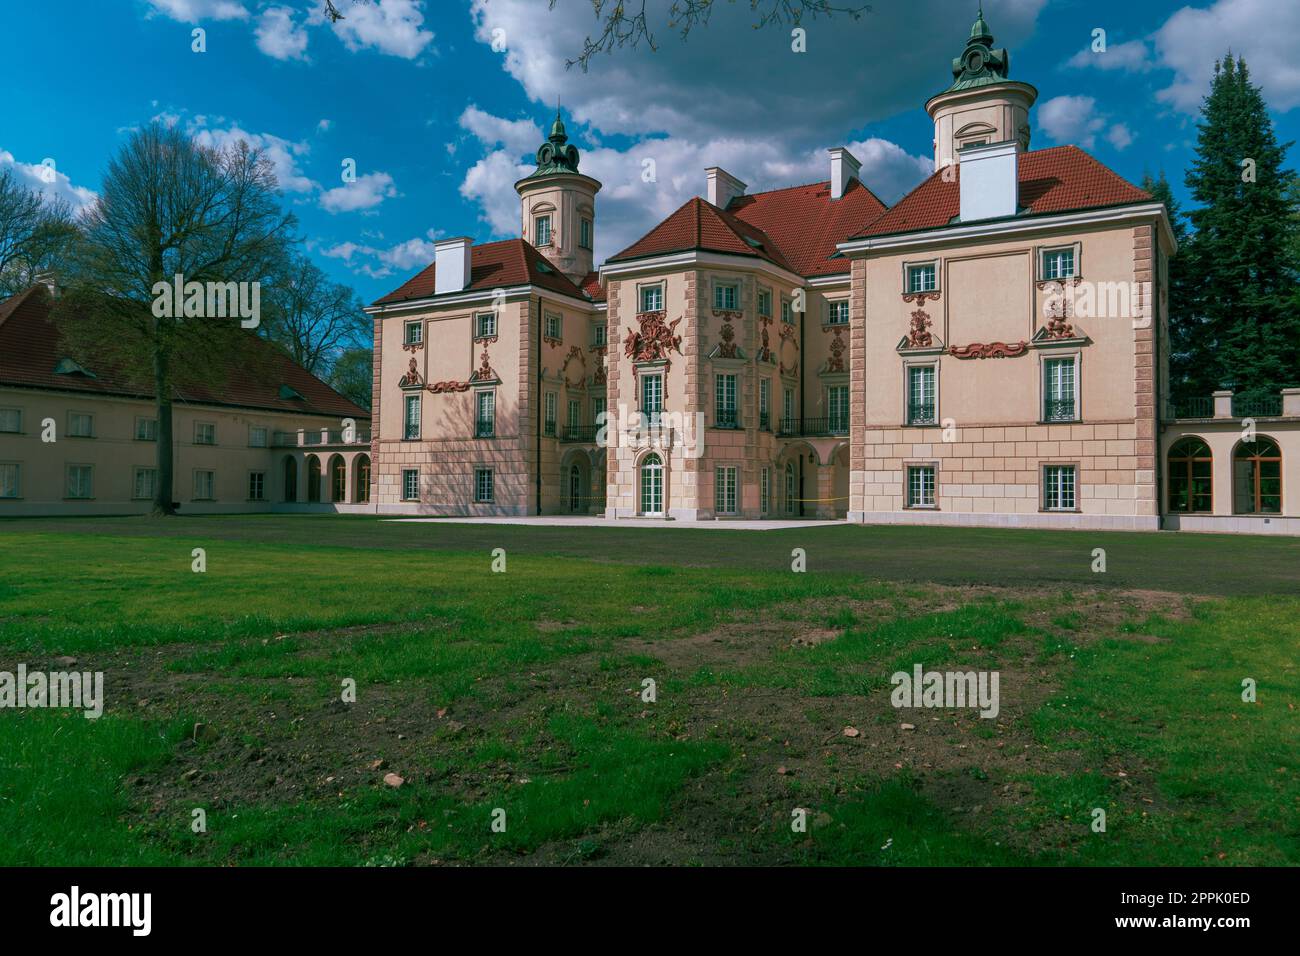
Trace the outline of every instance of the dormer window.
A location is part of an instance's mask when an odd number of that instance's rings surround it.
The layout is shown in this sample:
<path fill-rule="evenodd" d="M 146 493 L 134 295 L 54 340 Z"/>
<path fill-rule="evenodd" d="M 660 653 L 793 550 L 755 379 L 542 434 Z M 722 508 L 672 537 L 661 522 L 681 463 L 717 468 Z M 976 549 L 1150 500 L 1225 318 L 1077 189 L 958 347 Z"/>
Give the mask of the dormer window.
<path fill-rule="evenodd" d="M 910 265 L 906 267 L 905 282 L 905 291 L 910 294 L 934 291 L 937 287 L 937 274 L 936 263 L 929 263 Z"/>
<path fill-rule="evenodd" d="M 534 220 L 534 237 L 535 245 L 540 247 L 551 245 L 552 241 L 552 235 L 551 218 L 549 214 L 536 216 Z"/>

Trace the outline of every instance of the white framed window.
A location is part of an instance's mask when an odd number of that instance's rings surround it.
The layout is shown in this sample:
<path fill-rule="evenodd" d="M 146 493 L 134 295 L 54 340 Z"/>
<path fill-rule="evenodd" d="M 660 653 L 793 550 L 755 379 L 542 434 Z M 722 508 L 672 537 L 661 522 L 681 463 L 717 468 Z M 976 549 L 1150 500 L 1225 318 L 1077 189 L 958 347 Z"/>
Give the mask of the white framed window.
<path fill-rule="evenodd" d="M 22 413 L 20 408 L 0 408 L 0 433 L 21 433 L 22 427 Z"/>
<path fill-rule="evenodd" d="M 641 377 L 641 406 L 640 410 L 648 425 L 657 426 L 662 410 L 663 392 L 663 377 L 659 374 L 646 374 Z"/>
<path fill-rule="evenodd" d="M 782 419 L 781 429 L 788 433 L 795 433 L 792 431 L 796 428 L 795 417 L 795 405 L 794 388 L 786 387 L 783 391 Z"/>
<path fill-rule="evenodd" d="M 194 422 L 194 444 L 199 445 L 216 445 L 216 427 L 215 423 L 207 422 Z"/>
<path fill-rule="evenodd" d="M 759 426 L 760 430 L 770 431 L 771 427 L 770 418 L 771 405 L 770 401 L 771 379 L 762 376 L 759 380 L 759 397 L 758 404 Z"/>
<path fill-rule="evenodd" d="M 404 396 L 405 407 L 404 412 L 404 430 L 403 434 L 405 440 L 412 440 L 420 438 L 421 418 L 421 398 L 419 394 Z"/>
<path fill-rule="evenodd" d="M 213 500 L 214 496 L 215 474 L 210 470 L 196 470 L 193 474 L 193 500 L 200 501 Z"/>
<path fill-rule="evenodd" d="M 836 385 L 826 387 L 826 404 L 828 415 L 828 429 L 833 434 L 843 434 L 848 432 L 849 426 L 849 385 Z"/>
<path fill-rule="evenodd" d="M 494 470 L 490 468 L 476 468 L 475 473 L 475 503 L 492 503 L 494 499 Z"/>
<path fill-rule="evenodd" d="M 1041 254 L 1041 277 L 1045 280 L 1056 280 L 1072 278 L 1076 275 L 1077 267 L 1075 246 L 1066 247 L 1043 250 Z"/>
<path fill-rule="evenodd" d="M 483 389 L 476 392 L 476 415 L 475 436 L 479 438 L 489 438 L 494 436 L 495 428 L 495 391 L 491 389 Z"/>
<path fill-rule="evenodd" d="M 567 403 L 567 424 L 570 429 L 578 429 L 581 425 L 581 403 L 580 399 L 574 398 L 570 398 Z"/>
<path fill-rule="evenodd" d="M 249 447 L 260 448 L 264 448 L 268 446 L 268 429 L 264 426 L 250 426 L 249 431 Z"/>
<path fill-rule="evenodd" d="M 562 339 L 562 318 L 559 313 L 551 312 L 546 312 L 544 316 L 544 334 L 546 338 L 560 340 Z"/>
<path fill-rule="evenodd" d="M 790 299 L 782 297 L 781 302 L 781 321 L 786 324 L 794 324 L 792 307 L 792 303 Z"/>
<path fill-rule="evenodd" d="M 715 513 L 721 515 L 733 515 L 737 513 L 737 468 L 732 466 L 715 467 Z"/>
<path fill-rule="evenodd" d="M 932 365 L 913 365 L 907 367 L 907 394 L 906 423 L 910 425 L 922 425 L 935 424 L 937 420 L 936 385 L 936 367 Z"/>
<path fill-rule="evenodd" d="M 595 426 L 599 427 L 605 424 L 601 416 L 605 415 L 607 406 L 607 399 L 603 397 L 600 397 L 591 399 L 592 421 Z"/>
<path fill-rule="evenodd" d="M 916 465 L 907 467 L 907 484 L 906 507 L 911 508 L 933 508 L 936 504 L 936 470 L 934 465 Z"/>
<path fill-rule="evenodd" d="M 905 267 L 905 292 L 912 293 L 935 291 L 937 287 L 937 264 L 933 262 L 928 263 L 910 264 Z"/>
<path fill-rule="evenodd" d="M 639 311 L 643 313 L 661 311 L 664 307 L 664 289 L 662 284 L 640 286 L 639 293 Z"/>
<path fill-rule="evenodd" d="M 157 441 L 158 437 L 158 423 L 157 419 L 140 417 L 135 419 L 135 439 L 139 441 Z"/>
<path fill-rule="evenodd" d="M 652 452 L 644 458 L 640 467 L 640 494 L 641 514 L 649 516 L 663 514 L 663 466 L 660 457 Z"/>
<path fill-rule="evenodd" d="M 66 469 L 66 497 L 73 499 L 88 499 L 93 497 L 93 466 L 86 464 L 69 464 Z"/>
<path fill-rule="evenodd" d="M 544 397 L 544 434 L 548 436 L 554 436 L 556 432 L 557 400 L 556 392 L 545 392 Z"/>
<path fill-rule="evenodd" d="M 733 428 L 739 425 L 736 405 L 737 375 L 730 373 L 724 373 L 715 375 L 715 426 L 720 427 Z"/>
<path fill-rule="evenodd" d="M 1046 465 L 1043 469 L 1043 508 L 1049 511 L 1077 511 L 1076 498 L 1076 469 L 1074 465 Z"/>
<path fill-rule="evenodd" d="M 406 501 L 415 501 L 419 499 L 419 473 L 418 469 L 402 469 L 402 499 Z"/>
<path fill-rule="evenodd" d="M 1077 361 L 1075 355 L 1071 357 L 1043 359 L 1043 396 L 1042 421 L 1047 422 L 1072 422 L 1078 420 L 1077 398 L 1078 394 Z"/>
<path fill-rule="evenodd" d="M 416 345 L 422 343 L 423 331 L 423 325 L 422 321 L 413 321 L 405 323 L 404 330 L 404 343 L 408 345 Z"/>
<path fill-rule="evenodd" d="M 534 229 L 535 245 L 539 246 L 547 246 L 551 244 L 552 240 L 552 230 L 551 217 L 548 213 L 534 217 Z"/>
<path fill-rule="evenodd" d="M 249 500 L 256 501 L 264 500 L 265 494 L 265 472 L 257 471 L 249 472 L 249 490 L 248 494 Z"/>
<path fill-rule="evenodd" d="M 771 496 L 771 467 L 763 467 L 760 471 L 759 475 L 760 491 L 760 513 L 764 515 L 768 514 L 770 510 Z"/>
<path fill-rule="evenodd" d="M 734 283 L 714 283 L 714 309 L 719 310 L 735 311 L 738 306 L 738 286 Z"/>
<path fill-rule="evenodd" d="M 772 317 L 772 290 L 765 288 L 759 288 L 757 295 L 757 308 L 759 316 L 768 317 Z"/>
<path fill-rule="evenodd" d="M 0 499 L 15 499 L 21 497 L 21 487 L 20 483 L 21 473 L 21 466 L 17 463 L 0 463 Z"/>
<path fill-rule="evenodd" d="M 70 412 L 68 416 L 68 433 L 70 437 L 94 438 L 94 416 L 88 413 Z"/>
<path fill-rule="evenodd" d="M 593 346 L 602 347 L 606 345 L 607 341 L 607 326 L 602 322 L 593 325 L 591 341 Z"/>
<path fill-rule="evenodd" d="M 591 219 L 585 217 L 580 220 L 580 231 L 579 244 L 582 249 L 591 249 L 593 246 L 593 223 Z"/>
<path fill-rule="evenodd" d="M 497 315 L 495 311 L 484 311 L 475 314 L 475 338 L 482 338 L 491 337 L 497 335 Z"/>
<path fill-rule="evenodd" d="M 133 473 L 133 498 L 137 500 L 152 500 L 157 494 L 157 469 L 150 467 L 136 467 Z"/>
<path fill-rule="evenodd" d="M 849 322 L 849 304 L 848 300 L 836 300 L 827 302 L 827 325 L 847 325 Z"/>

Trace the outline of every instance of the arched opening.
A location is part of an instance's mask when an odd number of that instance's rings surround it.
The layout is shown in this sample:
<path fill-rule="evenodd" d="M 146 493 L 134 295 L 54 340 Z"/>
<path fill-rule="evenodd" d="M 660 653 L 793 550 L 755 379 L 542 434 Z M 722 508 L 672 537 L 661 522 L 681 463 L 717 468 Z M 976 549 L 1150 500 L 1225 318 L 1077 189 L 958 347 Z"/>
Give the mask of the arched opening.
<path fill-rule="evenodd" d="M 1236 447 L 1233 464 L 1234 512 L 1238 514 L 1280 514 L 1282 497 L 1281 452 L 1276 440 L 1259 435 L 1254 441 L 1242 441 Z"/>
<path fill-rule="evenodd" d="M 312 503 L 318 503 L 321 499 L 321 467 L 319 459 L 314 455 L 309 455 L 305 460 L 307 483 L 307 502 Z"/>
<path fill-rule="evenodd" d="M 832 489 L 834 514 L 838 517 L 847 517 L 849 501 L 849 448 L 846 444 L 833 454 L 832 459 L 833 476 Z"/>
<path fill-rule="evenodd" d="M 369 456 L 365 454 L 359 454 L 354 461 L 354 502 L 359 503 L 368 503 L 370 499 L 370 490 L 371 464 Z"/>
<path fill-rule="evenodd" d="M 1198 437 L 1184 437 L 1170 447 L 1167 458 L 1168 466 L 1168 512 L 1173 513 L 1211 513 L 1213 509 L 1212 454 L 1208 444 Z"/>
<path fill-rule="evenodd" d="M 347 502 L 346 493 L 347 470 L 346 463 L 341 455 L 334 455 L 329 461 L 329 476 L 330 502 Z"/>
<path fill-rule="evenodd" d="M 567 491 L 570 513 L 578 513 L 585 510 L 582 468 L 575 462 L 569 468 Z"/>
<path fill-rule="evenodd" d="M 648 516 L 658 516 L 663 514 L 663 466 L 659 455 L 651 453 L 644 458 L 640 467 L 640 514 Z"/>
<path fill-rule="evenodd" d="M 289 456 L 284 459 L 283 478 L 284 482 L 283 491 L 283 500 L 290 503 L 298 501 L 298 470 L 296 458 Z"/>

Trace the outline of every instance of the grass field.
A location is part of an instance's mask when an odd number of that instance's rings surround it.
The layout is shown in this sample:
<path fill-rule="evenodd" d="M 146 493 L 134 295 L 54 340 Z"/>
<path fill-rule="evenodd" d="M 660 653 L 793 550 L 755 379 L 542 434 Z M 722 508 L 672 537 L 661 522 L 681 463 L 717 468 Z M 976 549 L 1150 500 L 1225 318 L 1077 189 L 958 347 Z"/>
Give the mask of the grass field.
<path fill-rule="evenodd" d="M 0 709 L 0 864 L 229 864 L 1076 864 L 1300 864 L 1300 540 L 1221 536 L 1027 532 L 962 529 L 827 527 L 774 532 L 390 523 L 367 518 L 291 517 L 35 520 L 0 522 L 0 669 L 103 671 L 107 703 L 98 721 L 64 710 Z M 969 709 L 893 707 L 891 673 L 925 669 L 998 672 L 1001 711 L 990 720 Z M 807 573 L 791 572 L 791 549 L 806 551 Z M 193 548 L 206 550 L 206 572 L 191 571 Z M 494 548 L 506 549 L 506 572 L 492 572 Z M 1256 681 L 1257 700 L 1242 701 L 1244 679 Z M 1094 549 L 1105 549 L 1106 572 L 1094 573 Z"/>

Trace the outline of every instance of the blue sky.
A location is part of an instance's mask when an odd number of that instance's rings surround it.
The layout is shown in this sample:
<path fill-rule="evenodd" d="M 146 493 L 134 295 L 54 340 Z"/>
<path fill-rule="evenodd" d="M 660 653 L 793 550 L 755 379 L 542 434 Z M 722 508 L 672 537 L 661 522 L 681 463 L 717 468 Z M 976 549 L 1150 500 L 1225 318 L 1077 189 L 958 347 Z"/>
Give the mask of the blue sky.
<path fill-rule="evenodd" d="M 827 179 L 826 147 L 848 144 L 864 162 L 863 179 L 889 202 L 920 180 L 930 162 L 932 129 L 922 104 L 950 82 L 950 59 L 960 53 L 976 9 L 969 0 L 879 0 L 863 19 L 807 22 L 807 53 L 793 53 L 788 29 L 753 30 L 747 2 L 720 4 L 710 23 L 683 42 L 665 26 L 668 0 L 649 0 L 658 49 L 627 49 L 599 59 L 589 73 L 564 68 L 595 24 L 589 0 L 478 0 L 335 0 L 348 18 L 332 26 L 321 15 L 324 0 L 1 0 L 0 55 L 10 87 L 0 122 L 0 160 L 47 191 L 82 204 L 97 191 L 107 160 L 131 128 L 159 117 L 213 144 L 244 137 L 269 152 L 313 260 L 370 302 L 431 261 L 433 238 L 466 234 L 480 241 L 518 234 L 518 204 L 510 184 L 523 174 L 560 97 L 571 138 L 584 151 L 582 169 L 604 182 L 597 209 L 597 258 L 615 253 L 704 187 L 704 166 L 721 165 L 757 189 Z M 1038 87 L 1031 148 L 1076 142 L 1129 179 L 1164 168 L 1179 191 L 1195 133 L 1195 114 L 1216 57 L 1228 48 L 1245 55 L 1265 92 L 1283 141 L 1299 138 L 1300 74 L 1290 60 L 1300 35 L 1300 5 L 1292 0 L 1218 0 L 1189 4 L 1104 0 L 987 0 L 984 12 L 999 45 L 1010 48 L 1012 77 Z M 358 181 L 345 185 L 340 175 L 345 159 L 355 160 Z M 48 158 L 58 171 L 53 183 L 42 182 L 38 168 Z M 206 52 L 192 51 L 194 28 L 205 30 Z M 1090 50 L 1096 29 L 1105 30 L 1105 53 Z M 654 162 L 654 182 L 643 180 L 647 159 Z"/>

